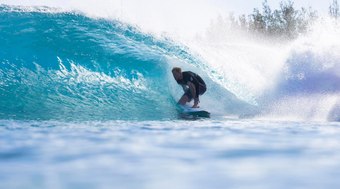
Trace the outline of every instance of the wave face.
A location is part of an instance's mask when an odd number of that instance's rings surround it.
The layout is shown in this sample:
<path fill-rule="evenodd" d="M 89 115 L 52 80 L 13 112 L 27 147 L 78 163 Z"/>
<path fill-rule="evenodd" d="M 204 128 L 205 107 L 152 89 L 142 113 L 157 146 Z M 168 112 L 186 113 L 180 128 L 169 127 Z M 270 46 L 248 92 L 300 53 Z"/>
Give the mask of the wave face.
<path fill-rule="evenodd" d="M 47 120 L 51 119 L 74 120 L 148 120 L 171 119 L 177 116 L 175 107 L 178 90 L 172 77 L 169 73 L 173 62 L 185 64 L 189 67 L 199 67 L 202 63 L 188 52 L 184 47 L 166 39 L 156 39 L 150 35 L 144 34 L 135 28 L 117 21 L 110 21 L 102 19 L 94 19 L 75 13 L 56 12 L 52 13 L 48 8 L 26 11 L 22 9 L 3 5 L 0 10 L 0 79 L 0 119 L 32 119 Z M 232 103 L 246 105 L 226 90 L 227 95 L 233 99 L 228 105 Z M 214 90 L 223 90 L 207 78 Z M 231 107 L 229 112 L 234 111 Z"/>
<path fill-rule="evenodd" d="M 177 49 L 166 42 L 157 41 L 153 38 L 139 32 L 134 28 L 123 24 L 117 21 L 109 21 L 89 18 L 79 14 L 71 13 L 48 13 L 40 11 L 28 11 L 13 10 L 9 7 L 1 7 L 0 22 L 0 62 L 1 66 L 0 73 L 0 118 L 26 119 L 119 119 L 160 118 L 171 117 L 173 109 L 173 101 L 168 91 L 166 73 L 167 69 L 166 56 Z"/>

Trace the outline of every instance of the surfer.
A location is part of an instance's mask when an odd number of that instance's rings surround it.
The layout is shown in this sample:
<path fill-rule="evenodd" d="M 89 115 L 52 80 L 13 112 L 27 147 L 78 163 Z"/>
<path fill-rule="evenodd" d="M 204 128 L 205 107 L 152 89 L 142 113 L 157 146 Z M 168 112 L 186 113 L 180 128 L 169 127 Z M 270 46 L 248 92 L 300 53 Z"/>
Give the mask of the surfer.
<path fill-rule="evenodd" d="M 179 99 L 178 104 L 184 105 L 188 102 L 190 102 L 193 98 L 194 100 L 194 104 L 191 108 L 199 108 L 198 103 L 199 105 L 199 95 L 203 95 L 205 93 L 206 89 L 206 85 L 202 78 L 198 75 L 197 74 L 190 71 L 188 71 L 182 72 L 181 68 L 177 67 L 172 68 L 172 73 L 174 77 L 178 84 L 182 86 L 184 93 L 180 100 Z"/>

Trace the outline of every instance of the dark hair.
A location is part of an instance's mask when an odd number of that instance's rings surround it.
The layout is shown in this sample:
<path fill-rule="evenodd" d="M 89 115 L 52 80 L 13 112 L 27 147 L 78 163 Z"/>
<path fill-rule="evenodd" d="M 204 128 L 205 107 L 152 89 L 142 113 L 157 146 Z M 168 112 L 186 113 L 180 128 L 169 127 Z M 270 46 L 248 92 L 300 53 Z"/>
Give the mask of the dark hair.
<path fill-rule="evenodd" d="M 172 72 L 176 72 L 181 73 L 182 72 L 181 68 L 177 67 L 174 67 L 172 70 Z"/>

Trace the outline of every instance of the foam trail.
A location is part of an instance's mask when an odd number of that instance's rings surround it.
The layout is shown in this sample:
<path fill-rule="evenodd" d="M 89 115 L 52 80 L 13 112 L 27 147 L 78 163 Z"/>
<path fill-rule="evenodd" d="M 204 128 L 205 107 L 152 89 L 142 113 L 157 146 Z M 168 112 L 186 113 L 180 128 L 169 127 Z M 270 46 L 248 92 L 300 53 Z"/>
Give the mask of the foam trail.
<path fill-rule="evenodd" d="M 266 104 L 273 103 L 269 107 L 279 110 L 281 106 L 293 105 L 290 110 L 284 111 L 280 114 L 290 114 L 295 111 L 295 116 L 307 120 L 331 120 L 338 121 L 340 114 L 338 113 L 340 98 L 340 31 L 337 26 L 339 23 L 332 19 L 322 19 L 315 23 L 308 34 L 299 38 L 289 45 L 290 52 L 287 58 L 284 66 L 279 76 L 280 80 L 277 81 L 275 88 L 271 92 L 271 100 L 266 99 Z M 276 102 L 286 104 L 277 106 Z"/>

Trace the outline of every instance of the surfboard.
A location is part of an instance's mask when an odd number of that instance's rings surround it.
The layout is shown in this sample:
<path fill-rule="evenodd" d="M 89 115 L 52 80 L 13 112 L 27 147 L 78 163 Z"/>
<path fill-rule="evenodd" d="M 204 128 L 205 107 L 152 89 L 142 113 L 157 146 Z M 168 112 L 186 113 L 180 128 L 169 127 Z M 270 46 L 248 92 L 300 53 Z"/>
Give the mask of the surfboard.
<path fill-rule="evenodd" d="M 185 105 L 177 105 L 179 114 L 181 118 L 190 119 L 206 118 L 210 118 L 210 113 L 207 111 L 201 108 L 191 108 L 191 106 Z"/>

